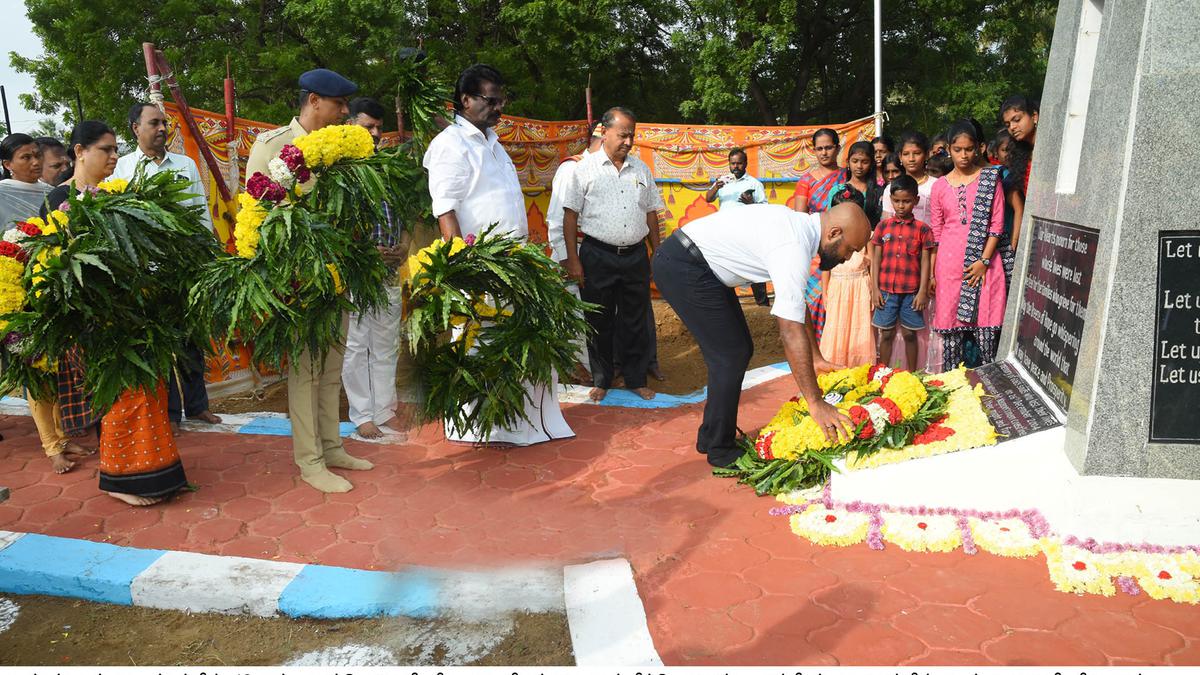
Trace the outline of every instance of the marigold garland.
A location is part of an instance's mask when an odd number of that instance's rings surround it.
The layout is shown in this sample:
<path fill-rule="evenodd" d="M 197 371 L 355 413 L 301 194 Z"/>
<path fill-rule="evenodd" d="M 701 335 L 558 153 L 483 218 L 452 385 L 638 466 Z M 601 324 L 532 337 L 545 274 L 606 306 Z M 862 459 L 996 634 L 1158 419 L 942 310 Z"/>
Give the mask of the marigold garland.
<path fill-rule="evenodd" d="M 827 483 L 822 495 L 811 489 L 779 495 L 779 501 L 789 505 L 770 510 L 772 514 L 788 516 L 792 531 L 815 544 L 844 546 L 866 542 L 871 549 L 883 549 L 885 541 L 908 551 L 947 552 L 960 548 L 970 556 L 980 550 L 1000 556 L 1023 558 L 1044 554 L 1050 579 L 1060 592 L 1114 595 L 1118 589 L 1130 594 L 1144 592 L 1152 598 L 1200 605 L 1200 546 L 1166 548 L 1148 545 L 1104 544 L 1053 535 L 1044 519 L 1035 511 L 984 512 L 946 508 L 899 507 L 858 502 L 841 503 L 833 501 Z"/>
<path fill-rule="evenodd" d="M 800 536 L 821 545 L 849 546 L 860 543 L 866 539 L 870 523 L 867 515 L 838 510 L 830 510 L 820 504 L 814 503 L 806 507 L 804 511 L 792 515 L 790 519 L 791 530 Z"/>
<path fill-rule="evenodd" d="M 882 517 L 881 533 L 885 540 L 895 544 L 903 550 L 915 552 L 947 552 L 958 548 L 963 542 L 956 517 L 945 515 L 913 515 L 901 513 L 884 513 Z"/>
<path fill-rule="evenodd" d="M 259 201 L 246 192 L 238 193 L 239 210 L 236 217 L 234 233 L 237 253 L 244 258 L 254 258 L 261 238 L 259 229 L 268 212 L 262 206 Z"/>
<path fill-rule="evenodd" d="M 346 159 L 361 159 L 371 156 L 375 152 L 374 140 L 366 129 L 357 125 L 336 125 L 323 128 L 295 139 L 294 145 L 303 153 L 307 166 L 311 168 L 321 168 L 329 166 Z"/>
<path fill-rule="evenodd" d="M 113 194 L 123 193 L 128 189 L 129 183 L 128 179 L 114 177 L 101 182 L 96 185 L 96 189 Z"/>

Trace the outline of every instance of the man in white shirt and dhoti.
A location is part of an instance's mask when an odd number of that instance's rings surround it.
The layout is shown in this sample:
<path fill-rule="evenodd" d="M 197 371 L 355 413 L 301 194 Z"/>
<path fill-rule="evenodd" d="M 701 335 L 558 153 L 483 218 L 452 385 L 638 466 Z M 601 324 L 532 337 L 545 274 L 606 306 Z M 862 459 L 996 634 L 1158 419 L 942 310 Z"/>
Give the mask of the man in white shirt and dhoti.
<path fill-rule="evenodd" d="M 526 239 L 528 232 L 524 199 L 515 167 L 492 128 L 498 123 L 507 100 L 503 90 L 503 76 L 488 65 L 474 65 L 463 71 L 456 83 L 454 95 L 455 119 L 431 143 L 422 161 L 428 172 L 433 215 L 437 218 L 443 238 L 479 236 L 485 228 L 495 223 L 492 233 Z M 557 379 L 551 387 L 527 385 L 526 418 L 537 422 L 520 421 L 515 427 L 494 432 L 486 439 L 471 430 L 459 434 L 447 423 L 446 436 L 451 441 L 528 445 L 549 440 L 575 436 L 562 415 L 557 398 Z"/>

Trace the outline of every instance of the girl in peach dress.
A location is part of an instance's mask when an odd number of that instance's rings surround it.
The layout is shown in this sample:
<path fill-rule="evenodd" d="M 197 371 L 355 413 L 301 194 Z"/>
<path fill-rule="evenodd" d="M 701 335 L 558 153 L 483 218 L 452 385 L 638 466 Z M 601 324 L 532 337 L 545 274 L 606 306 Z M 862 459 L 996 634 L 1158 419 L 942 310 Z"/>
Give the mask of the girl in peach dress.
<path fill-rule="evenodd" d="M 822 356 L 832 363 L 848 367 L 876 363 L 875 333 L 871 323 L 872 318 L 870 273 L 870 260 L 864 251 L 856 251 L 851 258 L 822 275 L 824 302 L 827 314 L 819 345 Z M 849 185 L 838 185 L 830 201 L 830 208 L 844 201 L 852 201 L 863 206 L 864 198 L 861 192 Z"/>

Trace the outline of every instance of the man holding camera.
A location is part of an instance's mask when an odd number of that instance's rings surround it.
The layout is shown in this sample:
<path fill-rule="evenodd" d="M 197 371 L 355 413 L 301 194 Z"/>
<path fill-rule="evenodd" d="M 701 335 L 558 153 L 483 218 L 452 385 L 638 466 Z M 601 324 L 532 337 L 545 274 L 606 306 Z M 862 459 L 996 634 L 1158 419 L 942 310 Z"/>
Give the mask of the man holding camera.
<path fill-rule="evenodd" d="M 767 199 L 763 185 L 758 179 L 747 174 L 748 160 L 746 152 L 740 148 L 735 148 L 729 151 L 728 160 L 730 172 L 716 179 L 705 195 L 705 199 L 709 204 L 718 199 L 720 211 L 755 204 L 767 204 Z M 767 307 L 770 303 L 765 283 L 756 283 L 751 285 L 756 304 Z"/>

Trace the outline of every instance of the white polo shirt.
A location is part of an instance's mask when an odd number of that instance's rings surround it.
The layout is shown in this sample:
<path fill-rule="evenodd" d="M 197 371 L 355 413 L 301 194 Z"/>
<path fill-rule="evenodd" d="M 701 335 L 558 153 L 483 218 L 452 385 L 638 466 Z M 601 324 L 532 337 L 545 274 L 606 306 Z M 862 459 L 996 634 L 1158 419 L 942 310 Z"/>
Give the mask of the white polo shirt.
<path fill-rule="evenodd" d="M 775 298 L 770 314 L 789 320 L 804 323 L 806 319 L 806 290 L 812 260 L 817 253 L 821 235 L 820 214 L 798 213 L 787 206 L 766 204 L 754 208 L 722 210 L 687 224 L 682 229 L 704 256 L 715 275 L 726 286 L 733 287 L 769 281 L 774 284 Z"/>

